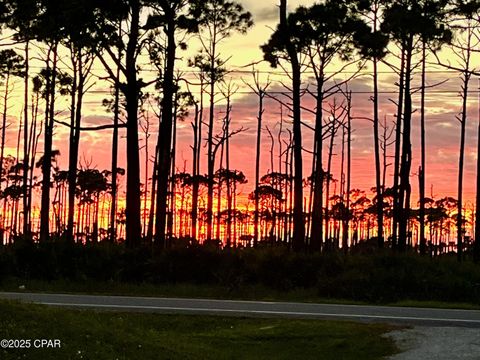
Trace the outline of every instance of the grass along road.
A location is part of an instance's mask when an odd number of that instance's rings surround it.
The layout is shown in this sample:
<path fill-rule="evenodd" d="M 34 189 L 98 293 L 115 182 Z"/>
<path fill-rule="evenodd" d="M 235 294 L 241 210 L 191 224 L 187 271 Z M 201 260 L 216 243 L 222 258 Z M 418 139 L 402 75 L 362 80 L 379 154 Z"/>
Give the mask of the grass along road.
<path fill-rule="evenodd" d="M 395 327 L 378 324 L 360 324 L 348 322 L 270 318 L 272 319 L 234 317 L 132 313 L 89 310 L 77 310 L 5 301 L 0 301 L 0 338 L 11 339 L 61 339 L 61 349 L 0 349 L 0 358 L 7 360 L 20 358 L 27 359 L 164 359 L 275 359 L 375 360 L 394 354 L 398 351 L 393 340 L 383 336 Z"/>

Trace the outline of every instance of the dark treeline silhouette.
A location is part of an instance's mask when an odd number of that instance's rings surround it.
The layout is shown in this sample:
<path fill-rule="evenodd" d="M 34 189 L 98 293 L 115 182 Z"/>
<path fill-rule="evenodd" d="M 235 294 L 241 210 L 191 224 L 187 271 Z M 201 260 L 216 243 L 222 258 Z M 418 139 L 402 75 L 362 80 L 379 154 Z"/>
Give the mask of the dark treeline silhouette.
<path fill-rule="evenodd" d="M 281 84 L 261 80 L 255 64 L 245 82 L 258 99 L 254 188 L 242 205 L 239 188 L 248 181 L 239 164 L 232 163 L 232 138 L 246 130 L 232 126 L 238 86 L 230 79 L 229 60 L 219 49 L 230 36 L 246 33 L 253 24 L 252 15 L 237 2 L 224 0 L 110 0 L 102 1 L 4 0 L 0 5 L 0 19 L 5 44 L 0 51 L 0 78 L 2 82 L 0 244 L 23 240 L 43 242 L 60 239 L 71 242 L 124 241 L 129 249 L 152 243 L 162 249 L 178 244 L 206 243 L 221 247 L 256 247 L 261 243 L 282 245 L 297 251 L 319 252 L 341 248 L 345 252 L 363 240 L 373 240 L 378 248 L 389 247 L 403 252 L 412 247 L 423 255 L 456 251 L 459 260 L 470 250 L 476 260 L 480 260 L 480 242 L 465 233 L 468 226 L 480 233 L 480 195 L 477 182 L 477 203 L 471 220 L 467 220 L 463 194 L 464 154 L 471 78 L 480 75 L 472 59 L 480 41 L 480 2 L 455 0 L 373 0 L 323 1 L 288 12 L 287 0 L 279 2 L 279 21 L 269 40 L 261 46 L 265 61 L 284 74 Z M 460 133 L 457 200 L 450 197 L 436 198 L 426 196 L 426 96 L 429 90 L 427 65 L 433 63 L 461 76 Z M 352 83 L 371 66 L 371 112 L 361 116 L 372 124 L 375 183 L 372 197 L 352 183 L 352 138 L 354 113 Z M 94 131 L 112 132 L 111 168 L 101 172 L 79 157 L 82 134 Z M 111 97 L 102 101 L 111 116 L 111 124 L 85 126 L 85 98 L 98 80 L 111 86 Z M 387 66 L 397 78 L 394 127 L 380 117 L 379 66 Z M 412 124 L 416 110 L 411 97 L 420 92 L 419 114 L 421 133 L 418 210 L 412 203 Z M 16 154 L 6 154 L 6 140 L 14 83 L 23 85 L 22 115 L 17 119 Z M 180 164 L 176 156 L 178 122 L 190 119 L 193 135 L 191 164 Z M 62 171 L 57 164 L 60 151 L 54 148 L 56 126 L 68 129 L 68 169 Z M 265 124 L 266 99 L 279 105 L 278 134 Z M 199 44 L 199 52 L 188 60 L 193 80 L 180 71 L 180 60 L 191 44 Z M 126 131 L 126 170 L 118 167 L 120 129 Z M 148 150 L 152 126 L 159 129 L 153 156 Z M 60 120 L 59 101 L 68 101 L 69 120 Z M 456 63 L 442 57 L 440 50 L 446 48 L 457 57 Z M 312 149 L 305 147 L 305 128 L 313 133 Z M 337 175 L 332 164 L 334 155 L 338 155 L 341 169 Z M 260 174 L 260 163 L 270 162 L 268 173 Z M 106 75 L 99 80 L 93 69 L 98 65 Z M 151 77 L 144 78 L 141 71 L 147 61 Z M 271 143 L 270 154 L 260 152 L 264 143 Z M 312 126 L 304 120 L 306 112 L 314 119 Z M 124 199 L 120 190 L 124 176 L 126 193 Z M 311 153 L 312 164 L 305 162 L 305 152 Z M 275 85 L 286 87 L 284 92 L 271 90 Z M 393 174 L 387 187 L 387 167 Z M 141 151 L 145 151 L 145 164 L 141 164 Z M 389 158 L 390 147 L 394 153 L 392 165 Z M 208 173 L 201 173 L 203 160 Z M 141 145 L 141 130 L 147 144 Z"/>

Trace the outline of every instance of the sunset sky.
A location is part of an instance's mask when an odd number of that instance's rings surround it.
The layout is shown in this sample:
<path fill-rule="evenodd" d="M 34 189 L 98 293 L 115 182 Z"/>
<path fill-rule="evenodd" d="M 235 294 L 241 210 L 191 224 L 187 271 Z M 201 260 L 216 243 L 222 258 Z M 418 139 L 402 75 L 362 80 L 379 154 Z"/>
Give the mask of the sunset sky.
<path fill-rule="evenodd" d="M 252 81 L 251 68 L 246 65 L 262 60 L 262 53 L 259 47 L 267 41 L 278 20 L 277 0 L 256 1 L 242 0 L 242 5 L 253 14 L 255 25 L 246 35 L 236 35 L 224 41 L 221 46 L 222 58 L 230 58 L 228 65 L 234 71 L 227 76 L 227 82 L 231 79 L 239 88 L 233 100 L 232 130 L 242 127 L 246 130 L 231 139 L 231 167 L 243 171 L 249 181 L 242 189 L 243 195 L 253 191 L 255 147 L 258 99 L 244 83 Z M 428 197 L 432 184 L 435 197 L 456 196 L 457 186 L 460 123 L 454 118 L 461 110 L 459 74 L 430 64 L 427 79 L 429 85 L 445 81 L 447 82 L 428 90 L 426 105 L 427 156 L 426 183 Z M 349 87 L 353 92 L 353 122 L 352 165 L 352 188 L 359 188 L 368 192 L 374 184 L 374 165 L 372 123 L 364 119 L 372 115 L 370 67 L 361 70 L 364 75 L 350 82 Z M 478 124 L 478 78 L 472 78 L 467 129 L 464 196 L 466 201 L 465 206 L 469 208 L 475 194 L 477 128 Z M 111 129 L 97 132 L 82 132 L 80 150 L 82 167 L 88 164 L 101 170 L 110 168 L 111 154 Z M 94 74 L 99 77 L 91 79 L 93 86 L 86 98 L 83 126 L 111 123 L 112 117 L 102 106 L 102 99 L 109 96 L 109 84 L 100 78 L 106 75 L 98 61 L 94 66 Z M 386 116 L 389 127 L 393 127 L 395 105 L 390 101 L 396 99 L 396 76 L 386 65 L 382 65 L 380 81 L 380 119 Z M 191 172 L 191 145 L 193 136 L 189 117 L 178 125 L 177 167 L 182 171 L 185 162 L 187 171 Z M 22 100 L 21 96 L 22 86 L 20 82 L 15 84 L 9 115 L 10 126 L 7 132 L 8 153 L 14 153 Z M 419 110 L 413 114 L 412 138 L 413 142 L 412 184 L 413 188 L 412 206 L 416 206 L 418 186 L 417 173 L 420 161 L 419 144 Z M 261 71 L 261 82 L 271 81 L 270 91 L 286 91 L 279 82 L 285 79 L 281 68 L 273 69 L 266 62 L 256 65 L 255 69 Z M 57 125 L 55 131 L 54 148 L 61 150 L 60 167 L 66 170 L 68 158 L 68 128 Z M 264 125 L 277 135 L 280 109 L 278 102 L 267 98 Z M 199 49 L 198 41 L 192 39 L 189 43 L 189 50 L 180 54 L 179 68 L 183 69 L 188 79 L 195 80 L 195 74 L 185 64 Z M 270 169 L 270 142 L 267 131 L 263 131 L 261 173 L 265 175 Z M 150 110 L 151 132 L 149 143 L 150 156 L 154 154 L 157 124 L 154 113 Z M 341 145 L 341 135 L 335 140 L 334 177 L 338 179 Z M 221 131 L 221 119 L 224 115 L 225 103 L 219 95 L 216 110 L 217 117 L 216 130 Z M 58 102 L 59 120 L 68 118 L 68 98 Z M 311 151 L 313 132 L 303 127 L 304 147 Z M 304 178 L 310 175 L 311 155 L 304 153 Z M 125 167 L 125 145 L 122 137 L 119 166 Z M 301 4 L 308 5 L 314 1 L 288 1 L 291 9 Z M 444 50 L 441 56 L 455 63 L 455 56 L 448 50 Z M 141 75 L 145 78 L 151 78 L 153 74 L 147 65 Z M 338 76 L 337 80 L 348 78 L 355 67 Z M 305 111 L 303 121 L 312 124 L 312 115 Z M 312 99 L 304 98 L 304 106 L 314 109 Z M 413 96 L 415 109 L 419 104 L 419 92 Z M 206 173 L 206 147 L 201 164 Z M 391 185 L 392 177 L 389 171 L 387 178 L 387 186 Z M 341 64 L 338 60 L 329 71 L 337 69 Z M 305 87 L 309 76 L 308 71 L 304 76 Z M 33 66 L 33 70 L 39 70 L 40 62 Z M 417 74 L 414 78 L 414 85 L 420 81 Z M 143 146 L 145 135 L 140 131 Z M 143 148 L 140 154 L 144 159 L 145 153 Z M 393 156 L 393 145 L 388 151 Z M 285 108 L 285 120 L 289 121 Z M 326 151 L 323 165 L 326 167 Z M 328 101 L 323 107 L 328 110 Z M 274 150 L 278 154 L 278 143 Z M 283 127 L 291 127 L 287 122 Z"/>

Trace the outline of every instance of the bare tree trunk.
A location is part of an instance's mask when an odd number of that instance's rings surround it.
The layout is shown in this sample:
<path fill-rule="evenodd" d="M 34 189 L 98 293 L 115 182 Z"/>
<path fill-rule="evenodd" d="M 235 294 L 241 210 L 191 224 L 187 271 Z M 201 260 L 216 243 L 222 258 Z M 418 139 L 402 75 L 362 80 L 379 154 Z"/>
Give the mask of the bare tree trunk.
<path fill-rule="evenodd" d="M 464 164 L 465 144 L 466 128 L 468 105 L 468 93 L 469 83 L 471 75 L 468 69 L 468 64 L 464 74 L 462 94 L 462 105 L 461 124 L 460 145 L 458 179 L 458 200 L 456 224 L 457 226 L 457 255 L 458 261 L 462 261 L 463 257 L 463 174 Z"/>
<path fill-rule="evenodd" d="M 268 205 L 272 215 L 272 221 L 268 238 L 268 240 L 271 244 L 273 238 L 275 225 L 276 223 L 276 215 L 277 217 L 276 208 L 276 199 L 272 196 L 271 198 L 270 196 L 270 201 L 269 205 Z M 270 138 L 271 142 L 270 151 L 270 168 L 269 173 L 272 174 L 275 172 L 274 169 L 274 156 L 275 140 L 271 131 L 267 125 L 266 129 Z M 271 184 L 270 185 L 274 188 L 276 189 L 276 186 L 272 180 Z"/>
<path fill-rule="evenodd" d="M 478 105 L 478 115 L 477 148 L 477 167 L 476 190 L 476 194 L 475 217 L 475 240 L 473 250 L 473 258 L 475 263 L 480 263 L 480 94 L 479 92 L 478 100 L 479 104 Z M 480 76 L 478 82 L 480 89 Z"/>
<path fill-rule="evenodd" d="M 117 182 L 118 172 L 118 134 L 120 103 L 120 68 L 118 65 L 115 82 L 115 86 L 113 116 L 112 150 L 111 165 L 111 198 L 109 230 L 109 240 L 113 243 L 116 241 L 117 233 L 116 221 L 117 217 L 117 196 L 118 186 Z M 118 58 L 121 58 L 121 52 L 119 48 Z"/>
<path fill-rule="evenodd" d="M 198 203 L 200 174 L 200 170 L 198 167 L 199 163 L 199 159 L 198 159 L 200 152 L 199 150 L 201 146 L 201 137 L 199 136 L 200 128 L 201 116 L 202 110 L 199 109 L 199 105 L 195 102 L 195 118 L 193 126 L 194 143 L 193 146 L 193 163 L 192 180 L 193 178 L 192 187 L 192 200 L 191 215 L 192 219 L 191 236 L 193 240 L 197 240 L 197 227 L 198 207 Z M 201 86 L 201 91 L 203 91 L 203 86 Z M 203 97 L 203 93 L 201 96 Z"/>
<path fill-rule="evenodd" d="M 282 144 L 283 122 L 283 112 L 282 105 L 280 105 L 280 115 L 279 130 L 277 134 L 277 139 L 279 147 L 278 156 L 278 171 L 281 177 L 278 183 L 278 189 L 283 193 L 282 198 L 285 194 L 284 187 L 284 180 L 282 170 L 282 157 L 283 149 Z M 276 232 L 277 236 L 277 244 L 282 242 L 283 231 L 282 230 L 285 225 L 283 219 L 284 221 L 284 208 L 283 208 L 285 201 L 278 201 L 278 219 Z M 310 233 L 306 228 L 306 234 Z M 309 209 L 312 207 L 310 205 Z M 307 217 L 310 219 L 310 216 Z"/>
<path fill-rule="evenodd" d="M 149 168 L 149 144 L 150 132 L 149 134 L 150 126 L 150 122 L 148 114 L 145 119 L 146 123 L 144 128 L 145 138 L 145 160 L 144 167 L 145 165 L 144 174 L 144 189 L 143 198 L 142 225 L 143 229 L 142 233 L 144 238 L 146 237 L 148 224 L 147 219 L 148 209 L 147 205 L 148 195 Z"/>
<path fill-rule="evenodd" d="M 285 160 L 284 164 L 285 168 L 285 174 L 286 178 L 285 183 L 285 201 L 284 214 L 285 212 L 284 219 L 284 228 L 283 241 L 286 242 L 290 237 L 290 228 L 291 224 L 290 221 L 291 199 L 291 185 L 290 187 L 291 182 L 290 178 L 291 174 L 289 170 L 290 168 L 289 164 L 291 143 L 289 143 L 286 150 L 285 155 Z"/>
<path fill-rule="evenodd" d="M 23 234 L 26 239 L 30 239 L 31 230 L 30 221 L 30 202 L 29 198 L 30 190 L 30 186 L 28 182 L 29 166 L 29 157 L 30 153 L 29 142 L 29 115 L 28 111 L 29 97 L 29 43 L 28 39 L 25 44 L 25 66 L 24 89 L 24 117 L 23 160 Z"/>
<path fill-rule="evenodd" d="M 11 228 L 11 235 L 15 236 L 18 235 L 18 218 L 19 202 L 19 198 L 13 198 L 13 206 Z M 20 119 L 19 127 L 17 136 L 16 155 L 16 160 L 18 165 L 20 155 L 20 148 L 21 138 L 23 127 L 23 122 L 21 118 Z M 12 182 L 16 185 L 18 181 L 18 173 L 19 169 L 16 165 L 14 174 L 16 179 Z"/>
<path fill-rule="evenodd" d="M 324 241 L 323 230 L 323 195 L 324 172 L 323 167 L 323 87 L 323 83 L 321 80 L 317 85 L 316 111 L 315 118 L 315 132 L 314 136 L 315 140 L 314 153 L 314 161 L 315 159 L 313 177 L 313 206 L 312 221 L 310 239 L 311 252 L 320 252 Z M 327 231 L 326 237 L 328 237 L 328 233 Z"/>
<path fill-rule="evenodd" d="M 389 164 L 387 162 L 387 152 L 389 135 L 387 133 L 388 129 L 387 128 L 387 120 L 385 115 L 384 117 L 383 131 L 382 146 L 382 157 L 383 161 L 382 176 L 382 187 L 384 190 L 386 185 L 386 181 L 387 169 Z"/>
<path fill-rule="evenodd" d="M 200 225 L 197 225 L 198 221 L 199 193 L 200 184 L 201 178 L 200 174 L 201 170 L 201 155 L 202 133 L 204 98 L 204 77 L 202 73 L 201 77 L 200 90 L 200 107 L 198 111 L 198 118 L 196 118 L 196 144 L 195 169 L 196 169 L 192 192 L 192 234 L 193 239 L 198 240 L 198 233 L 200 229 Z"/>
<path fill-rule="evenodd" d="M 289 227 L 288 225 L 289 233 L 288 237 L 290 240 L 290 242 L 293 242 L 293 225 L 294 221 L 293 217 L 294 217 L 293 211 L 294 203 L 294 162 L 293 139 L 293 133 L 292 135 L 291 142 L 291 146 L 289 162 L 289 189 L 290 194 L 289 223 Z"/>
<path fill-rule="evenodd" d="M 374 71 L 373 75 L 374 87 L 373 101 L 374 107 L 374 116 L 373 120 L 374 130 L 374 141 L 375 163 L 375 173 L 377 201 L 377 225 L 378 247 L 383 249 L 384 243 L 383 218 L 383 190 L 381 180 L 380 148 L 379 139 L 379 125 L 378 102 L 378 73 L 377 66 L 378 62 L 376 58 L 373 61 Z"/>
<path fill-rule="evenodd" d="M 211 150 L 212 145 L 208 145 L 210 155 L 208 155 L 207 164 L 208 172 L 207 170 L 208 175 L 207 194 L 207 214 L 206 212 L 207 218 L 207 237 L 206 235 L 207 240 L 211 240 L 213 231 L 213 195 L 214 197 L 213 191 L 214 187 L 213 186 L 213 175 L 211 176 L 209 175 L 214 173 L 214 159 L 212 158 L 213 154 Z M 209 121 L 209 129 L 210 129 L 210 125 L 213 126 L 213 121 Z M 209 144 L 211 142 L 208 140 Z"/>
<path fill-rule="evenodd" d="M 233 247 L 236 248 L 238 239 L 237 236 L 237 197 L 236 199 L 237 192 L 236 181 L 234 181 L 233 186 Z"/>
<path fill-rule="evenodd" d="M 149 218 L 148 225 L 145 242 L 148 244 L 152 243 L 153 237 L 154 221 L 156 194 L 156 188 L 158 176 L 157 172 L 158 170 L 158 159 L 159 147 L 157 143 L 155 151 L 155 156 L 153 166 L 153 170 L 151 188 L 150 199 L 150 203 Z"/>
<path fill-rule="evenodd" d="M 351 180 L 351 122 L 352 118 L 351 113 L 351 108 L 352 92 L 350 91 L 347 95 L 347 168 L 346 191 L 346 212 L 344 220 L 343 236 L 342 247 L 345 253 L 348 252 L 348 246 L 350 223 L 350 202 Z"/>
<path fill-rule="evenodd" d="M 86 79 L 86 75 L 84 72 L 83 65 L 82 52 L 79 50 L 77 55 L 72 55 L 77 57 L 76 61 L 72 61 L 74 72 L 74 81 L 72 87 L 72 98 L 69 151 L 68 189 L 68 209 L 67 232 L 67 241 L 74 241 L 73 231 L 74 225 L 75 199 L 77 176 L 77 169 L 80 138 L 80 130 L 82 114 L 82 109 L 85 83 Z"/>
<path fill-rule="evenodd" d="M 344 223 L 343 219 L 345 204 L 345 181 L 346 183 L 345 174 L 345 163 L 346 151 L 345 147 L 346 143 L 345 136 L 346 138 L 346 126 L 344 122 L 340 125 L 342 126 L 341 159 L 340 173 L 339 200 L 339 210 L 335 219 L 335 239 L 337 248 L 339 248 L 340 240 L 340 227 L 342 227 L 342 233 L 343 235 Z M 343 244 L 343 236 L 342 238 L 342 246 Z M 348 112 L 348 108 L 346 111 Z"/>
<path fill-rule="evenodd" d="M 98 191 L 95 197 L 94 207 L 93 214 L 93 223 L 92 238 L 92 242 L 96 243 L 97 241 L 98 243 L 98 218 L 99 210 L 100 194 Z"/>
<path fill-rule="evenodd" d="M 0 157 L 0 178 L 3 174 L 4 158 L 5 153 L 6 137 L 7 120 L 8 112 L 9 87 L 10 74 L 7 74 L 5 81 L 5 91 L 3 101 L 4 101 L 3 106 L 2 122 L 1 133 Z M 0 191 L 2 188 L 2 183 L 0 180 Z M 6 198 L 3 200 L 6 201 Z"/>
<path fill-rule="evenodd" d="M 169 183 L 170 187 L 169 196 L 170 200 L 168 202 L 170 208 L 168 212 L 167 220 L 167 238 L 166 247 L 170 247 L 173 239 L 176 233 L 176 227 L 178 219 L 176 215 L 176 184 L 175 180 L 176 170 L 176 148 L 177 118 L 178 94 L 175 90 L 173 104 L 174 104 L 173 115 L 173 119 L 171 139 L 170 160 L 170 179 Z"/>
<path fill-rule="evenodd" d="M 137 247 L 140 243 L 141 235 L 141 216 L 140 179 L 139 139 L 138 132 L 138 110 L 139 94 L 137 74 L 137 49 L 140 26 L 140 0 L 130 0 L 131 19 L 129 37 L 126 52 L 126 74 L 127 80 L 125 92 L 127 117 L 126 136 L 127 177 L 126 182 L 126 245 L 131 248 Z"/>
<path fill-rule="evenodd" d="M 226 122 L 225 126 L 226 130 L 225 151 L 226 174 L 227 174 L 226 182 L 227 192 L 227 235 L 226 244 L 227 248 L 230 248 L 232 243 L 232 206 L 232 194 L 231 183 L 232 179 L 235 183 L 235 178 L 232 178 L 230 172 L 230 151 L 229 132 L 231 117 L 231 103 L 230 92 L 227 97 L 226 118 Z"/>
<path fill-rule="evenodd" d="M 258 190 L 260 182 L 260 170 L 261 148 L 261 140 L 262 122 L 264 110 L 263 106 L 264 94 L 260 89 L 258 96 L 259 96 L 259 104 L 257 120 L 257 128 L 256 151 L 255 176 L 255 196 L 254 225 L 254 236 L 253 241 L 254 247 L 256 247 L 259 239 L 259 197 Z"/>
<path fill-rule="evenodd" d="M 392 247 L 396 249 L 398 240 L 398 226 L 400 214 L 400 191 L 399 187 L 400 165 L 401 138 L 402 130 L 403 107 L 404 91 L 405 83 L 404 79 L 405 73 L 405 50 L 402 48 L 399 81 L 399 94 L 397 108 L 395 139 L 395 148 L 394 171 L 393 188 L 394 192 L 393 203 L 393 214 L 392 237 Z"/>
<path fill-rule="evenodd" d="M 406 54 L 405 88 L 405 103 L 403 125 L 402 152 L 400 175 L 400 205 L 399 232 L 398 247 L 399 251 L 405 251 L 407 243 L 408 229 L 408 225 L 410 213 L 410 196 L 411 188 L 410 181 L 411 159 L 412 154 L 411 149 L 411 120 L 412 114 L 411 85 L 412 57 L 413 39 L 410 38 L 407 45 Z"/>
<path fill-rule="evenodd" d="M 30 190 L 28 198 L 29 204 L 30 209 L 32 209 L 32 199 L 33 201 L 32 193 L 34 170 L 36 159 L 37 149 L 43 126 L 43 122 L 40 123 L 40 128 L 37 134 L 37 126 L 39 103 L 40 94 L 37 91 L 34 96 L 32 103 L 32 123 L 29 142 L 32 156 L 31 157 L 29 166 L 30 170 L 28 183 L 31 185 Z M 31 210 L 29 215 L 30 231 L 32 227 L 31 218 Z"/>
<path fill-rule="evenodd" d="M 212 55 L 210 82 L 210 93 L 209 116 L 208 137 L 207 141 L 208 155 L 207 163 L 208 173 L 207 205 L 207 240 L 212 240 L 213 224 L 213 209 L 214 175 L 215 159 L 213 149 L 214 120 L 215 95 L 214 91 L 215 91 L 215 59 Z M 211 44 L 215 50 L 215 41 Z M 216 53 L 214 49 L 212 53 Z"/>
<path fill-rule="evenodd" d="M 293 116 L 293 145 L 294 167 L 294 193 L 293 216 L 293 240 L 292 245 L 294 251 L 300 251 L 304 249 L 305 243 L 305 226 L 303 210 L 303 177 L 302 142 L 301 119 L 301 68 L 295 48 L 291 41 L 287 41 L 287 50 L 289 59 L 291 63 L 292 73 L 292 94 Z M 280 26 L 285 35 L 288 37 L 287 13 L 287 0 L 281 0 L 280 5 Z"/>
<path fill-rule="evenodd" d="M 57 64 L 57 42 L 50 47 L 48 56 L 46 90 L 47 88 L 47 102 L 45 116 L 45 125 L 44 148 L 42 167 L 42 188 L 41 203 L 40 226 L 40 242 L 48 242 L 50 229 L 49 225 L 50 207 L 50 186 L 52 151 L 53 129 L 55 110 L 55 91 Z M 53 58 L 50 65 L 50 54 L 53 53 Z"/>
<path fill-rule="evenodd" d="M 67 241 L 74 241 L 73 233 L 74 221 L 75 205 L 76 185 L 77 171 L 79 136 L 77 136 L 76 111 L 76 95 L 77 95 L 79 79 L 78 80 L 79 70 L 78 58 L 76 58 L 75 50 L 71 48 L 71 56 L 73 77 L 72 81 L 71 94 L 70 121 L 69 146 L 69 163 L 67 179 L 68 177 L 68 213 L 66 237 Z"/>
<path fill-rule="evenodd" d="M 221 171 L 219 173 L 217 188 L 217 206 L 216 223 L 217 225 L 215 229 L 216 233 L 215 239 L 220 241 L 221 219 L 222 192 L 222 188 L 224 179 Z M 224 145 L 224 141 L 221 141 L 220 148 L 221 149 L 220 154 L 219 171 L 223 168 Z M 226 139 L 229 135 L 224 132 L 223 139 Z M 214 153 L 215 154 L 215 150 Z"/>
<path fill-rule="evenodd" d="M 175 91 L 174 76 L 176 53 L 174 14 L 166 14 L 170 21 L 166 29 L 167 39 L 167 59 L 163 81 L 162 116 L 159 133 L 159 158 L 158 179 L 156 222 L 155 241 L 160 248 L 164 248 L 166 245 L 165 233 L 166 229 L 168 189 L 169 183 L 169 177 L 171 166 L 171 156 L 174 107 L 174 95 Z"/>
<path fill-rule="evenodd" d="M 325 216 L 324 215 L 325 222 L 325 232 L 326 242 L 328 245 L 330 240 L 329 238 L 330 234 L 329 233 L 329 226 L 330 216 L 329 212 L 330 196 L 330 183 L 332 178 L 331 173 L 333 151 L 335 135 L 336 135 L 336 118 L 334 117 L 332 121 L 331 130 L 331 135 L 329 147 L 328 157 L 328 161 L 326 175 L 327 173 L 326 188 L 326 193 Z"/>
<path fill-rule="evenodd" d="M 422 42 L 422 69 L 421 92 L 421 112 L 420 116 L 421 128 L 421 165 L 419 171 L 419 195 L 420 199 L 419 204 L 420 205 L 419 212 L 419 225 L 420 223 L 419 246 L 420 254 L 425 256 L 426 252 L 425 223 L 425 177 L 426 155 L 425 126 L 425 101 L 426 79 L 426 43 Z"/>

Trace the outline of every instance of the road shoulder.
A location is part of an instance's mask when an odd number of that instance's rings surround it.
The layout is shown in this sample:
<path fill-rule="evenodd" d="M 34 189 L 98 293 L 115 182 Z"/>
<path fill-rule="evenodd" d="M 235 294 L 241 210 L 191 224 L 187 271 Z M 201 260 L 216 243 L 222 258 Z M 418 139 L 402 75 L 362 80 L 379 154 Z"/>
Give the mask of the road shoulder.
<path fill-rule="evenodd" d="M 409 329 L 397 330 L 390 332 L 386 336 L 394 340 L 401 351 L 402 352 L 388 358 L 390 360 L 478 360 L 480 359 L 480 329 L 476 328 L 458 327 L 438 327 L 416 326 Z"/>

